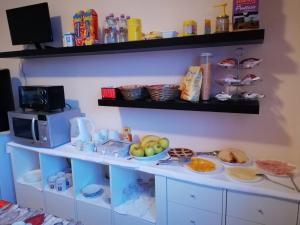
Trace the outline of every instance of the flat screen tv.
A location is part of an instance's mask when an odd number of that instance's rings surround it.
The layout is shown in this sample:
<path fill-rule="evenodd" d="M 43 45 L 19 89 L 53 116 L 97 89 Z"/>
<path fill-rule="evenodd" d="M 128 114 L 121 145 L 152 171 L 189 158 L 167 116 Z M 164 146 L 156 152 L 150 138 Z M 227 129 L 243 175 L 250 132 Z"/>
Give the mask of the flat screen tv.
<path fill-rule="evenodd" d="M 7 69 L 1 69 L 0 72 L 0 94 L 1 98 L 0 103 L 0 132 L 9 130 L 8 120 L 8 116 L 6 112 L 14 110 L 14 103 L 12 87 L 10 73 L 11 72 Z"/>
<path fill-rule="evenodd" d="M 12 43 L 14 45 L 31 44 L 35 44 L 37 48 L 40 48 L 40 44 L 43 43 L 53 41 L 53 37 L 52 33 L 51 22 L 48 5 L 48 3 L 43 3 L 32 5 L 11 9 L 6 10 L 8 22 Z"/>

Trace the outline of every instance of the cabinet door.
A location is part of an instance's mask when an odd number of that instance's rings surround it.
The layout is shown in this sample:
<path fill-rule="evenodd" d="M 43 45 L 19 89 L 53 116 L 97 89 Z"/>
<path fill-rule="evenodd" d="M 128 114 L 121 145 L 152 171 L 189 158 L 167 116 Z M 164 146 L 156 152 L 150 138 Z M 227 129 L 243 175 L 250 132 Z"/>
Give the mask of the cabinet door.
<path fill-rule="evenodd" d="M 298 225 L 300 225 L 300 204 L 299 204 L 298 217 Z"/>
<path fill-rule="evenodd" d="M 102 208 L 102 207 L 94 205 L 79 201 L 77 201 L 77 220 L 82 222 L 85 225 L 111 225 L 111 209 Z"/>
<path fill-rule="evenodd" d="M 168 204 L 168 225 L 221 225 L 222 221 L 222 217 L 221 214 L 218 214 L 202 210 L 196 209 L 192 207 L 188 207 L 176 203 L 170 202 Z"/>
<path fill-rule="evenodd" d="M 226 220 L 226 225 L 261 225 L 256 223 L 251 222 L 238 219 L 237 218 L 227 217 Z"/>
<path fill-rule="evenodd" d="M 113 225 L 155 225 L 152 223 L 139 218 L 128 215 L 118 214 L 120 213 L 114 212 L 113 215 Z"/>
<path fill-rule="evenodd" d="M 262 196 L 231 191 L 228 191 L 227 196 L 227 215 L 245 220 L 253 221 L 260 224 L 271 225 L 292 225 L 297 224 L 298 204 L 295 202 L 264 196 Z"/>

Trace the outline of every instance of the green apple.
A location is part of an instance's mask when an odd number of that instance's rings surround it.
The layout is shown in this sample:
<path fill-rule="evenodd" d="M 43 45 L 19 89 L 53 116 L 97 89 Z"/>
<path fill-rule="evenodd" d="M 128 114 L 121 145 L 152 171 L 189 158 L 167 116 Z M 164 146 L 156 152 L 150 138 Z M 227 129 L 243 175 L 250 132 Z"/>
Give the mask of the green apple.
<path fill-rule="evenodd" d="M 130 147 L 130 152 L 133 153 L 131 152 L 140 148 L 140 145 L 137 143 L 133 143 L 135 144 L 131 144 Z"/>
<path fill-rule="evenodd" d="M 145 146 L 144 152 L 145 150 L 145 155 L 148 156 L 153 156 L 155 153 L 154 148 L 151 146 L 147 146 L 146 148 Z"/>
<path fill-rule="evenodd" d="M 164 150 L 164 148 L 158 143 L 156 143 L 156 144 L 152 146 L 154 150 L 155 154 L 158 154 Z"/>
<path fill-rule="evenodd" d="M 166 138 L 160 138 L 158 142 L 160 146 L 164 149 L 168 148 L 169 146 L 169 140 Z"/>
<path fill-rule="evenodd" d="M 139 149 L 134 150 L 130 153 L 134 156 L 139 157 L 144 157 L 144 153 L 145 154 L 143 149 L 139 148 Z"/>
<path fill-rule="evenodd" d="M 133 156 L 140 157 L 144 157 L 144 151 L 140 146 L 139 144 L 132 144 L 130 147 L 130 152 Z"/>

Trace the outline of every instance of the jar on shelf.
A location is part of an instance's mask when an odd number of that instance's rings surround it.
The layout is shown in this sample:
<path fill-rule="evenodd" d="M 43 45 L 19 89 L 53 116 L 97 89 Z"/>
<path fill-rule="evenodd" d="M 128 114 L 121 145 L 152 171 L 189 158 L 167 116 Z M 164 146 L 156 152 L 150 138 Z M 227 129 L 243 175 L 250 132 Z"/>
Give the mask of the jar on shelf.
<path fill-rule="evenodd" d="M 212 76 L 211 67 L 211 60 L 212 54 L 210 53 L 202 53 L 200 56 L 200 64 L 203 71 L 202 85 L 201 90 L 201 100 L 202 100 L 206 101 L 210 99 L 211 91 Z"/>
<path fill-rule="evenodd" d="M 135 18 L 131 18 L 127 20 L 128 28 L 128 41 L 135 41 L 142 40 L 142 28 L 141 19 Z"/>

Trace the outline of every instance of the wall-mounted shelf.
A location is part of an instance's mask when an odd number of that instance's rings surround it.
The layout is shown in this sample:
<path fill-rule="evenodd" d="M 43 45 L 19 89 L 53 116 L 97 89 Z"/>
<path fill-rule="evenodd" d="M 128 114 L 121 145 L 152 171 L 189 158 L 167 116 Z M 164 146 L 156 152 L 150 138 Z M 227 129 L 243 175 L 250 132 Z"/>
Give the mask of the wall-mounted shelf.
<path fill-rule="evenodd" d="M 223 102 L 213 99 L 209 101 L 205 101 L 197 103 L 192 103 L 178 100 L 165 102 L 160 102 L 148 100 L 140 101 L 142 100 L 136 101 L 114 100 L 110 100 L 104 99 L 106 100 L 98 99 L 98 105 L 101 106 L 120 107 L 137 108 L 160 109 L 176 110 L 195 111 L 220 112 L 231 113 L 254 114 L 259 114 L 259 100 L 234 100 Z"/>
<path fill-rule="evenodd" d="M 110 54 L 120 53 L 139 52 L 149 51 L 168 50 L 181 49 L 196 48 L 209 47 L 226 46 L 239 45 L 258 44 L 263 43 L 265 30 L 263 29 L 259 29 L 255 30 L 250 30 L 233 32 L 223 33 L 218 33 L 206 35 L 200 35 L 184 37 L 180 37 L 165 39 L 148 40 L 109 44 L 102 44 L 90 46 L 68 47 L 52 48 L 28 50 L 5 52 L 0 52 L 0 58 L 30 58 L 53 57 L 66 56 L 87 55 Z"/>

